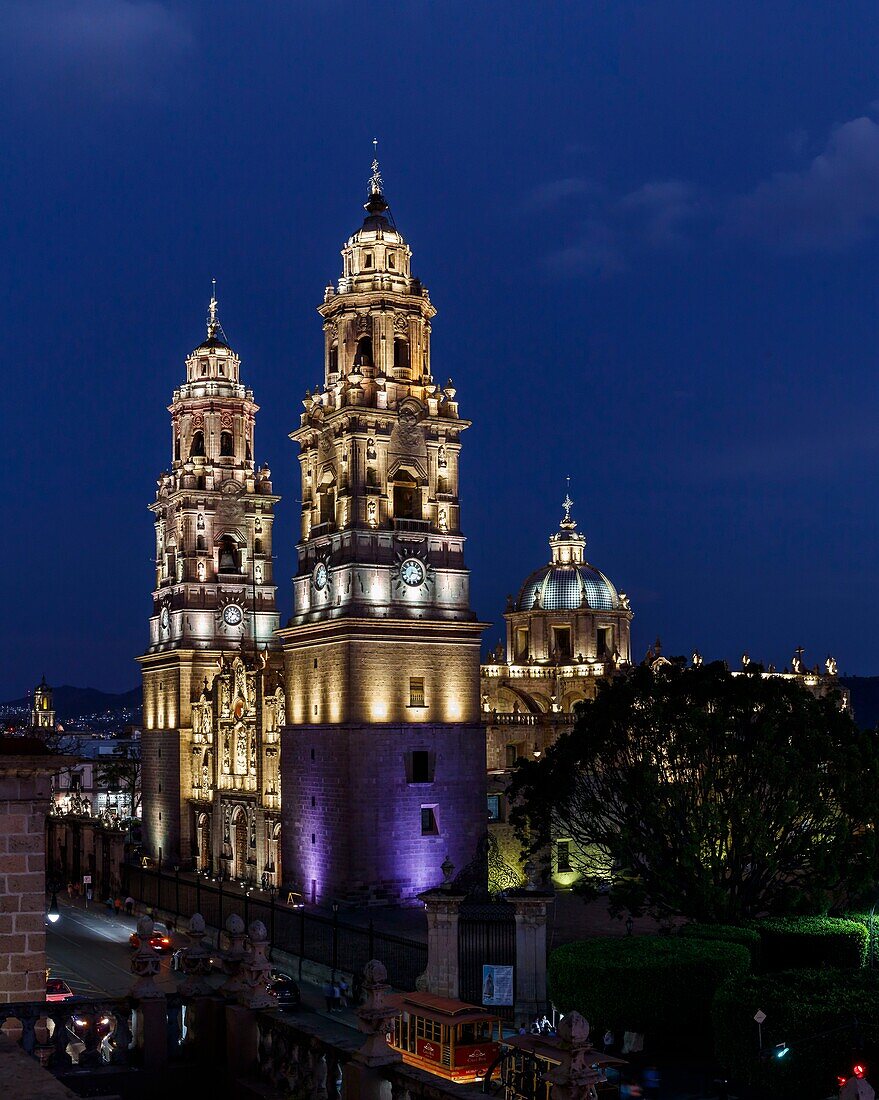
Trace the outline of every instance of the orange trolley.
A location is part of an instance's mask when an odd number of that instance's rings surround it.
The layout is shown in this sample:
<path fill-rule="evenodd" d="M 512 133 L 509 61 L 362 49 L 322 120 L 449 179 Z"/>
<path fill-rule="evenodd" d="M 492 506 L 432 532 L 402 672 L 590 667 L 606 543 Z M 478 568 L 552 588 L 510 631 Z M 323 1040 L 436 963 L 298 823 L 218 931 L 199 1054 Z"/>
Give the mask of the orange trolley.
<path fill-rule="evenodd" d="M 500 1051 L 499 1042 L 502 1036 L 502 1025 L 498 1016 L 487 1010 L 456 1000 L 419 992 L 397 995 L 398 1011 L 389 1040 L 391 1046 L 401 1052 L 404 1062 L 454 1082 L 471 1082 L 482 1079 L 496 1060 Z"/>

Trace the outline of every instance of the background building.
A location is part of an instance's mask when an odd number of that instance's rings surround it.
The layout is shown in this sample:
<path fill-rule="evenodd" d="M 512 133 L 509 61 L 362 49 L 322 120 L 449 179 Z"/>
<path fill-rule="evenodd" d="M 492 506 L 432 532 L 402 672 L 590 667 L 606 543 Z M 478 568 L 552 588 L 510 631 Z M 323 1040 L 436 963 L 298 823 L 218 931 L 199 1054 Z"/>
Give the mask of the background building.
<path fill-rule="evenodd" d="M 481 704 L 486 727 L 486 759 L 488 774 L 488 818 L 500 859 L 518 875 L 522 875 L 519 846 L 508 823 L 509 808 L 506 793 L 514 766 L 520 758 L 539 758 L 561 733 L 570 729 L 575 721 L 574 704 L 594 697 L 600 683 L 630 665 L 630 623 L 633 617 L 626 594 L 617 591 L 611 581 L 585 558 L 586 542 L 571 514 L 573 502 L 566 494 L 559 530 L 549 538 L 550 561 L 527 576 L 515 599 L 510 598 L 505 615 L 506 642 L 481 669 Z M 553 855 L 553 878 L 558 886 L 574 881 L 569 856 L 569 840 L 558 838 Z"/>

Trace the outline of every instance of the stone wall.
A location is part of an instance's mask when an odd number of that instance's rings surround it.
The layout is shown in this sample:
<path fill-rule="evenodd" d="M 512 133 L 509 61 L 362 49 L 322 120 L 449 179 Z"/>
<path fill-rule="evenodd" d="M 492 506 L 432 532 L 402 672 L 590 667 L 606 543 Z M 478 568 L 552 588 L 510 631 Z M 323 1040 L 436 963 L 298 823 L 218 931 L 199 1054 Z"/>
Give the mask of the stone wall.
<path fill-rule="evenodd" d="M 393 901 L 409 900 L 438 882 L 440 865 L 447 856 L 460 868 L 471 862 L 486 828 L 484 728 L 478 724 L 396 725 L 371 724 L 366 726 L 288 726 L 283 733 L 281 761 L 285 879 L 298 884 L 309 901 L 340 897 Z M 425 751 L 430 762 L 430 782 L 413 782 L 411 753 Z M 422 833 L 422 809 L 427 806 L 435 810 L 437 833 Z"/>
<path fill-rule="evenodd" d="M 0 1002 L 44 999 L 46 970 L 45 943 L 46 892 L 45 887 L 45 825 L 52 775 L 72 762 L 70 758 L 43 754 L 28 755 L 21 752 L 27 739 L 4 738 L 5 745 L 0 745 Z"/>

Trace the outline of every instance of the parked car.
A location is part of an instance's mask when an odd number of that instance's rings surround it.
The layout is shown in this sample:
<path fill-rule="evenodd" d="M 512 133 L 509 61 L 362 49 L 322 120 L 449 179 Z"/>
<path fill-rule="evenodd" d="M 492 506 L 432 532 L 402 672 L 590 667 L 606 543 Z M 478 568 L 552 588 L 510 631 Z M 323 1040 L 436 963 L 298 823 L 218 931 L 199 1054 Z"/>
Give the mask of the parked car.
<path fill-rule="evenodd" d="M 163 953 L 171 950 L 172 943 L 170 933 L 166 926 L 156 923 L 149 940 L 149 946 L 155 951 Z M 131 934 L 129 942 L 132 947 L 136 949 L 140 947 L 141 942 L 138 933 L 135 932 Z"/>
<path fill-rule="evenodd" d="M 301 1004 L 301 993 L 298 985 L 292 976 L 276 969 L 272 969 L 267 980 L 267 990 L 277 1001 L 277 1007 L 281 1010 L 293 1011 L 299 1008 Z"/>
<path fill-rule="evenodd" d="M 76 1039 L 85 1040 L 89 1034 L 94 1033 L 101 1041 L 115 1029 L 115 1021 L 113 1017 L 108 1015 L 99 1015 L 82 1013 L 70 1017 L 67 1023 L 67 1029 L 71 1036 Z"/>
<path fill-rule="evenodd" d="M 68 983 L 58 978 L 47 978 L 46 983 L 46 1002 L 62 1002 L 72 998 L 74 994 Z"/>

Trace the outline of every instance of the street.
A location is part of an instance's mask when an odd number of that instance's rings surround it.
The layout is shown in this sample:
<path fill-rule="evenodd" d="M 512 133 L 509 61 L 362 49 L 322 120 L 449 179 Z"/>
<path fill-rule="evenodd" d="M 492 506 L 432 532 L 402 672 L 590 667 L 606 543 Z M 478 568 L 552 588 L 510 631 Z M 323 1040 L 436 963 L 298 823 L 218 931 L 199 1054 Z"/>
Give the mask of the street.
<path fill-rule="evenodd" d="M 93 903 L 86 909 L 83 900 L 72 903 L 59 897 L 60 920 L 47 926 L 47 964 L 51 976 L 66 980 L 75 994 L 89 997 L 124 996 L 128 991 L 134 979 L 129 965 L 133 952 L 128 939 L 136 929 L 136 918 L 110 913 L 105 906 Z M 176 975 L 170 969 L 170 953 L 161 956 L 161 968 L 155 982 L 166 992 L 174 992 L 177 982 Z M 188 936 L 176 932 L 173 938 L 174 948 L 189 943 Z"/>

